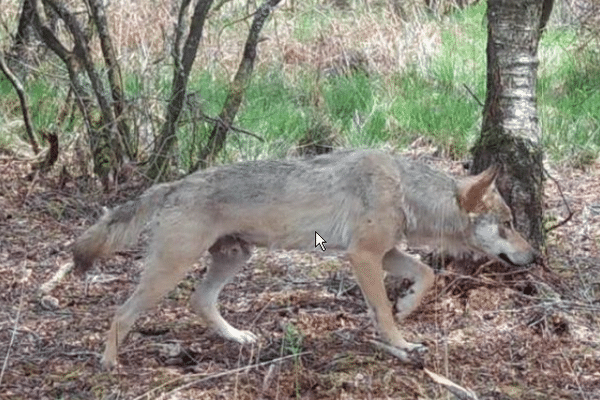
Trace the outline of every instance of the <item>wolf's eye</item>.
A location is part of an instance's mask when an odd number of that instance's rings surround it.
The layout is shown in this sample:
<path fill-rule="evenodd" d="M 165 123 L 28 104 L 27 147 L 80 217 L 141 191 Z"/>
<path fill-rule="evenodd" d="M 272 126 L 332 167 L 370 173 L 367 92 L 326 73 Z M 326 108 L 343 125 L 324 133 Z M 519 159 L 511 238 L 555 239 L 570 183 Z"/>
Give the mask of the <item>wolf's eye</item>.
<path fill-rule="evenodd" d="M 510 221 L 505 221 L 503 224 L 506 229 L 512 229 L 512 222 Z"/>

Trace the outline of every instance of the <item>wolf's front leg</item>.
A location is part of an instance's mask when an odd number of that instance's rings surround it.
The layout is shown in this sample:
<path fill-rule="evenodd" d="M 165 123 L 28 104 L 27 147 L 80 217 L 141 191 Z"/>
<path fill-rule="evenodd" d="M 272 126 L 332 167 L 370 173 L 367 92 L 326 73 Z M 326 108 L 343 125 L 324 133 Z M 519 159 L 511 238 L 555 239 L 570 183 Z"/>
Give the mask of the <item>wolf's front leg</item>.
<path fill-rule="evenodd" d="M 379 331 L 385 341 L 401 349 L 408 351 L 418 350 L 422 348 L 422 345 L 407 342 L 403 337 L 394 320 L 392 309 L 392 305 L 388 299 L 384 284 L 384 274 L 382 266 L 383 255 L 373 253 L 366 251 L 360 251 L 349 254 L 354 272 L 363 293 L 372 313 Z"/>
<path fill-rule="evenodd" d="M 396 317 L 398 321 L 402 320 L 417 308 L 421 302 L 424 296 L 434 283 L 434 272 L 429 266 L 408 255 L 401 252 L 394 248 L 385 254 L 383 261 L 383 268 L 391 275 L 399 279 L 406 279 L 414 282 L 405 296 L 397 300 L 396 305 Z"/>

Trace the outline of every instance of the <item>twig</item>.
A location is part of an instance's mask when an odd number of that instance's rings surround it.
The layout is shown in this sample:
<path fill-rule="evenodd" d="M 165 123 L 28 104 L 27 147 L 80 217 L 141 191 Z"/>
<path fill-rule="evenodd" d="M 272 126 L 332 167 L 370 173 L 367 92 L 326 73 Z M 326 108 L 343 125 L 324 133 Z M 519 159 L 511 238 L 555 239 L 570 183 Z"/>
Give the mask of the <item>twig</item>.
<path fill-rule="evenodd" d="M 308 351 L 297 354 L 294 354 L 263 362 L 242 367 L 206 376 L 202 378 L 194 380 L 163 394 L 169 395 L 177 392 L 202 382 L 213 379 L 237 373 L 251 369 L 268 365 L 288 359 L 296 358 L 313 352 Z M 206 374 L 193 374 L 176 378 L 148 391 L 145 393 L 135 398 L 134 400 L 141 400 L 145 398 L 149 399 L 151 394 L 180 380 L 199 377 Z"/>
<path fill-rule="evenodd" d="M 444 387 L 454 395 L 461 400 L 477 400 L 478 398 L 473 391 L 464 388 L 444 377 L 431 371 L 426 368 L 422 368 L 425 373 L 436 383 Z M 414 360 L 412 360 L 406 351 L 400 349 L 375 340 L 369 340 L 372 344 L 404 362 L 414 364 Z"/>
<path fill-rule="evenodd" d="M 0 71 L 2 71 L 14 88 L 19 98 L 20 103 L 27 134 L 28 139 L 31 145 L 33 152 L 37 155 L 39 152 L 39 147 L 35 138 L 32 121 L 30 115 L 25 92 L 23 86 L 20 81 L 12 72 L 6 63 L 4 57 L 4 53 L 0 50 Z"/>
<path fill-rule="evenodd" d="M 384 351 L 397 358 L 402 362 L 415 365 L 415 360 L 412 359 L 406 351 L 379 341 L 371 339 L 369 342 L 379 349 Z"/>
<path fill-rule="evenodd" d="M 478 398 L 476 394 L 472 391 L 468 389 L 464 388 L 444 377 L 429 370 L 424 367 L 424 372 L 436 383 L 444 387 L 451 393 L 459 399 L 462 400 L 477 400 Z"/>
<path fill-rule="evenodd" d="M 18 323 L 22 306 L 23 296 L 23 290 L 21 289 L 19 304 L 16 315 L 13 330 L 11 336 L 10 342 L 8 347 L 2 368 L 0 372 L 0 386 L 8 363 L 11 348 L 14 342 L 15 337 L 18 330 Z"/>
<path fill-rule="evenodd" d="M 58 270 L 52 277 L 52 278 L 40 286 L 39 291 L 41 294 L 45 295 L 49 294 L 64 277 L 67 274 L 72 270 L 74 265 L 73 262 L 67 262 L 61 266 Z"/>
<path fill-rule="evenodd" d="M 476 101 L 479 105 L 479 106 L 484 107 L 484 105 L 479 99 L 470 89 L 467 85 L 463 83 L 463 85 L 468 92 Z"/>
<path fill-rule="evenodd" d="M 263 398 L 263 395 L 267 390 L 270 385 L 273 375 L 273 373 L 275 369 L 275 364 L 271 364 L 268 369 L 263 381 L 260 398 Z"/>
<path fill-rule="evenodd" d="M 544 168 L 544 172 L 546 173 L 547 177 L 551 179 L 557 186 L 557 188 L 565 206 L 566 207 L 568 212 L 568 216 L 562 221 L 550 227 L 545 230 L 545 234 L 565 224 L 573 217 L 574 213 L 570 208 L 568 203 L 557 180 L 553 177 L 552 177 L 548 171 Z"/>
<path fill-rule="evenodd" d="M 573 369 L 571 362 L 568 359 L 564 353 L 564 350 L 561 350 L 561 355 L 562 355 L 570 370 L 572 374 L 574 379 L 582 398 L 585 400 L 589 399 L 588 398 L 588 397 L 584 391 L 580 383 L 576 373 Z"/>
<path fill-rule="evenodd" d="M 270 299 L 265 306 L 261 308 L 261 309 L 258 313 L 257 312 L 255 317 L 252 321 L 250 325 L 250 328 L 255 326 L 256 322 L 260 319 L 266 310 L 271 304 L 272 303 L 272 299 Z"/>
<path fill-rule="evenodd" d="M 264 142 L 264 138 L 254 133 L 247 130 L 230 125 L 230 126 L 227 127 L 228 129 L 236 132 L 245 134 L 255 138 L 261 142 Z M 215 118 L 205 115 L 207 114 L 202 113 L 202 119 L 204 119 L 210 122 L 224 124 L 224 122 L 219 118 Z"/>

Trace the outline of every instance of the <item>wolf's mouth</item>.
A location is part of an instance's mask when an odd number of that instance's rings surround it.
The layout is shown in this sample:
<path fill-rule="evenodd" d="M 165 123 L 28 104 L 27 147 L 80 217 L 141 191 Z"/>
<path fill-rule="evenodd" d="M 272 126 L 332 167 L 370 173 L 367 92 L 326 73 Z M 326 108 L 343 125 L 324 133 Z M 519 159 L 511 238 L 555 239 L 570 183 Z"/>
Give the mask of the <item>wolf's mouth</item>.
<path fill-rule="evenodd" d="M 517 266 L 517 264 L 516 264 L 511 260 L 509 258 L 506 254 L 502 253 L 496 256 L 498 257 L 498 258 L 507 263 L 513 266 Z"/>

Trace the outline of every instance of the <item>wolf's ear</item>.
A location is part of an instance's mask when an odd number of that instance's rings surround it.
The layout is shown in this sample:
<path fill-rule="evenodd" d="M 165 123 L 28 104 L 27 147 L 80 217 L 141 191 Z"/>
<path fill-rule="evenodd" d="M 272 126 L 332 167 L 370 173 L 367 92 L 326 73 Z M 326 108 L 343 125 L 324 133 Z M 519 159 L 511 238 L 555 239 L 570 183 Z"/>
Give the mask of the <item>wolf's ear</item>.
<path fill-rule="evenodd" d="M 477 175 L 465 178 L 458 183 L 458 198 L 460 206 L 467 212 L 476 212 L 483 206 L 482 201 L 484 196 L 493 184 L 500 170 L 500 168 L 496 165 L 494 165 Z"/>

